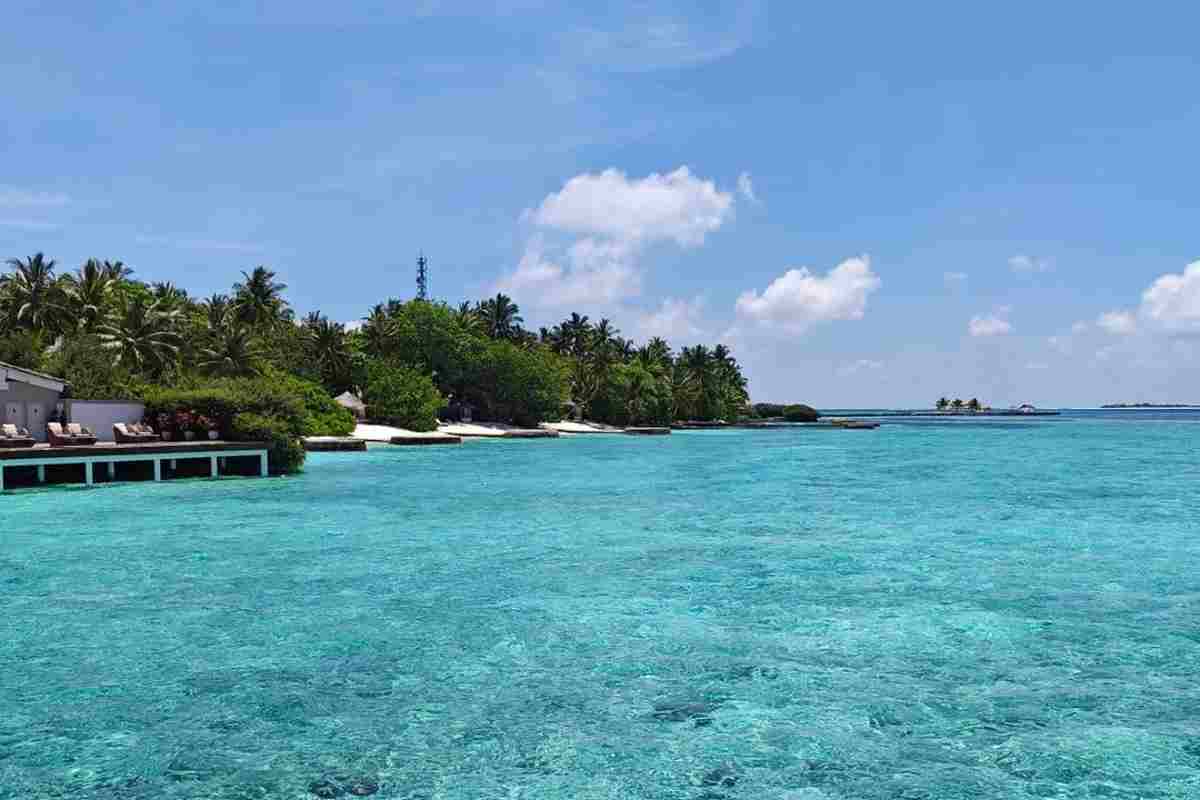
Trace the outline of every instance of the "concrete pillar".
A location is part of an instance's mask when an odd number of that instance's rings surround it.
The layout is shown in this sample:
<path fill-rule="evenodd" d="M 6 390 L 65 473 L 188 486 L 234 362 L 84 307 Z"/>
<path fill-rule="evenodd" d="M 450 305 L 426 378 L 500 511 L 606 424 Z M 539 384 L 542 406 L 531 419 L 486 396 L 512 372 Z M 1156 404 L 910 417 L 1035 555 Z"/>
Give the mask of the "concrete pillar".
<path fill-rule="evenodd" d="M 4 468 L 3 464 L 0 464 L 0 492 L 4 492 Z"/>
<path fill-rule="evenodd" d="M 90 462 L 85 462 L 85 483 L 89 486 L 93 484 L 93 464 Z"/>
<path fill-rule="evenodd" d="M 210 470 L 212 478 L 217 478 L 219 474 L 218 465 L 218 460 L 216 456 L 212 456 L 210 459 Z"/>
<path fill-rule="evenodd" d="M 161 459 L 155 458 L 153 461 L 153 475 L 154 481 L 161 481 Z"/>
<path fill-rule="evenodd" d="M 37 479 L 38 483 L 45 483 L 45 465 L 39 465 L 36 467 L 37 473 Z"/>
<path fill-rule="evenodd" d="M 269 473 L 268 470 L 268 456 L 266 452 L 263 452 L 260 456 L 260 476 L 267 477 Z"/>
<path fill-rule="evenodd" d="M 115 480 L 116 472 L 116 467 L 115 462 L 109 462 L 107 465 L 107 473 L 109 481 Z"/>
<path fill-rule="evenodd" d="M 177 465 L 176 459 L 169 459 L 169 467 L 173 472 L 176 471 Z"/>

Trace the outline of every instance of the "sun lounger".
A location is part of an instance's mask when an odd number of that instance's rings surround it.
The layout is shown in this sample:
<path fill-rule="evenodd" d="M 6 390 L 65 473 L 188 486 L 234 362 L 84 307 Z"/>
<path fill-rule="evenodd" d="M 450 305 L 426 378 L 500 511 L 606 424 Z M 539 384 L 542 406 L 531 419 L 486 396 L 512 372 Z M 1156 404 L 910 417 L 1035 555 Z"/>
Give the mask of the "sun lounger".
<path fill-rule="evenodd" d="M 70 424 L 65 432 L 60 423 L 51 422 L 47 424 L 47 436 L 51 446 L 84 446 L 96 444 L 96 437 L 85 428 L 77 424 Z"/>
<path fill-rule="evenodd" d="M 80 445 L 94 445 L 98 438 L 87 428 L 78 423 L 69 423 L 67 427 L 67 432 L 70 436 L 73 444 Z"/>
<path fill-rule="evenodd" d="M 113 428 L 115 441 L 120 444 L 141 443 L 155 441 L 160 437 L 146 426 L 134 423 L 114 423 Z"/>
<path fill-rule="evenodd" d="M 22 428 L 18 428 L 15 424 L 5 424 L 0 427 L 0 448 L 9 448 L 32 447 L 36 442 L 26 429 Z"/>

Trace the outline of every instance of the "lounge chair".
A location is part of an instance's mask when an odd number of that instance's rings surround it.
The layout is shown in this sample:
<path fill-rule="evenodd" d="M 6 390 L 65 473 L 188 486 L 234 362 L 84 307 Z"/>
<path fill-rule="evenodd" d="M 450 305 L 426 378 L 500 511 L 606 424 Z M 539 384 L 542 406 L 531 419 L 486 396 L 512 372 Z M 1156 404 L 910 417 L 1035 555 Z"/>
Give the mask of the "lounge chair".
<path fill-rule="evenodd" d="M 48 422 L 46 425 L 49 444 L 53 447 L 60 446 L 67 446 L 73 444 L 70 436 L 64 432 L 60 423 L 56 422 Z"/>
<path fill-rule="evenodd" d="M 9 448 L 32 447 L 37 442 L 25 428 L 19 428 L 14 424 L 3 424 L 0 428 L 0 448 Z"/>
<path fill-rule="evenodd" d="M 153 441 L 159 438 L 154 432 L 141 424 L 133 423 L 114 423 L 113 428 L 115 441 L 119 444 L 142 443 Z"/>
<path fill-rule="evenodd" d="M 51 446 L 84 446 L 96 444 L 96 438 L 91 432 L 79 425 L 73 423 L 67 426 L 66 432 L 60 423 L 50 422 L 46 425 L 48 439 Z"/>
<path fill-rule="evenodd" d="M 73 444 L 80 445 L 94 445 L 97 441 L 95 434 L 86 427 L 78 423 L 69 423 L 66 430 L 71 437 Z"/>

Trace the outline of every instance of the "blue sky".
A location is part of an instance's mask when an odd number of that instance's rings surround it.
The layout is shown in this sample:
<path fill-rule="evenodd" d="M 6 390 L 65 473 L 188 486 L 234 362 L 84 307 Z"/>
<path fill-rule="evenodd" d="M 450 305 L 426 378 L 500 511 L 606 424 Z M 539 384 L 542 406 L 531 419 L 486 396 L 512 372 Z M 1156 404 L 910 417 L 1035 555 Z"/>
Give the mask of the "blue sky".
<path fill-rule="evenodd" d="M 747 369 L 754 398 L 834 406 L 926 404 L 943 393 L 999 404 L 1088 405 L 1111 401 L 1200 401 L 1200 265 L 1200 206 L 1198 10 L 1174 3 L 1110 11 L 1080 4 L 1006 4 L 985 9 L 958 4 L 632 3 L 614 6 L 540 3 L 312 3 L 36 4 L 17 1 L 0 32 L 0 253 L 8 258 L 41 250 L 72 269 L 88 256 L 124 259 L 146 280 L 171 280 L 200 295 L 227 289 L 241 270 L 263 263 L 280 272 L 294 306 L 351 322 L 386 295 L 411 296 L 414 255 L 423 248 L 431 260 L 433 293 L 452 302 L 506 289 L 532 325 L 552 323 L 573 310 L 613 318 L 627 336 L 730 343 Z"/>

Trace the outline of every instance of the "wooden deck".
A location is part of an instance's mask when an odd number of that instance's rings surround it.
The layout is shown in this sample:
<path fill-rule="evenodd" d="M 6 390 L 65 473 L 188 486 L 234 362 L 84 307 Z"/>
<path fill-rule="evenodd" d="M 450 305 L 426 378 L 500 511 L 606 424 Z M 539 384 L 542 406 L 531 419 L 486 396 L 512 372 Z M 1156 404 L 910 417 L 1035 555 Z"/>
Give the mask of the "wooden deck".
<path fill-rule="evenodd" d="M 94 467 L 98 464 L 106 467 L 109 481 L 115 479 L 116 464 L 135 462 L 152 462 L 154 481 L 162 480 L 164 461 L 170 470 L 175 470 L 177 461 L 193 459 L 208 459 L 210 477 L 218 477 L 225 460 L 229 458 L 258 458 L 258 475 L 268 475 L 268 446 L 262 442 L 185 441 L 181 442 L 151 442 L 126 444 L 100 443 L 88 446 L 80 445 L 58 446 L 54 447 L 44 444 L 20 448 L 0 448 L 0 491 L 5 491 L 4 474 L 6 469 L 35 468 L 38 483 L 44 483 L 46 466 L 82 465 L 84 469 L 84 483 L 90 485 L 94 482 Z"/>

